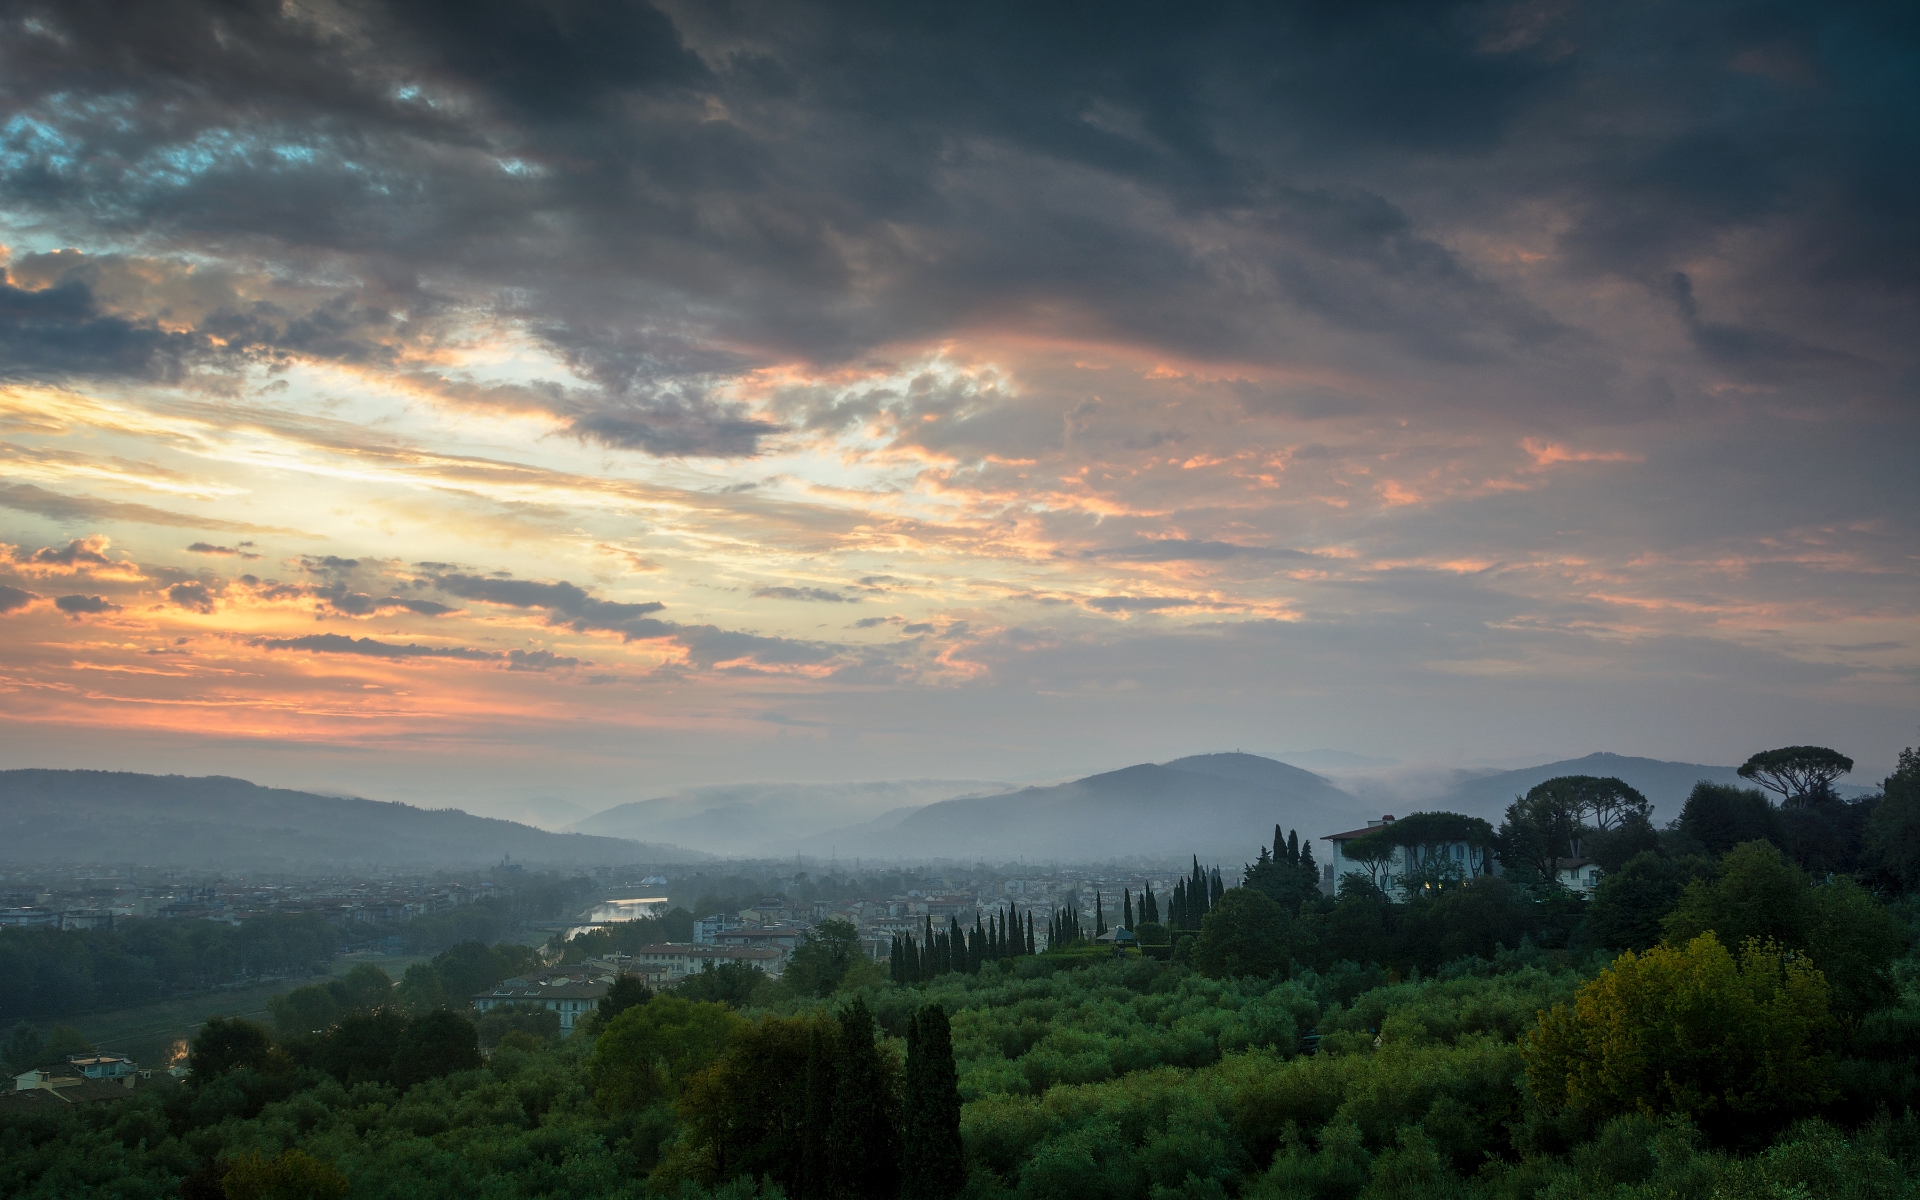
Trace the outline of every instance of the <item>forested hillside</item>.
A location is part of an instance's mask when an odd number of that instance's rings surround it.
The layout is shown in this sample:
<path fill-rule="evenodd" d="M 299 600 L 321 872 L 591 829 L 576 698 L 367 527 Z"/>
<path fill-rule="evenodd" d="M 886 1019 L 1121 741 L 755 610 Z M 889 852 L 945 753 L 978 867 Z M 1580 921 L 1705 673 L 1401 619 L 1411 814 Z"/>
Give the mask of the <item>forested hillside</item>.
<path fill-rule="evenodd" d="M 1485 834 L 1511 869 L 1501 877 L 1435 868 L 1412 874 L 1397 898 L 1358 873 L 1331 899 L 1308 887 L 1297 839 L 1278 840 L 1218 883 L 1203 865 L 1138 923 L 1146 947 L 1121 953 L 1085 942 L 1090 917 L 1055 923 L 1056 946 L 1039 954 L 994 926 L 950 927 L 938 971 L 889 973 L 856 955 L 851 926 L 824 922 L 779 982 L 712 971 L 659 996 L 625 982 L 564 1041 L 532 1014 L 469 1023 L 445 982 L 507 969 L 482 947 L 444 956 L 395 988 L 334 985 L 285 1007 L 276 1032 L 241 1022 L 211 1022 L 194 1043 L 190 1078 L 110 1104 L 9 1118 L 0 1129 L 0 1191 L 9 1196 L 442 1197 L 1055 1197 L 1394 1200 L 1405 1197 L 1881 1198 L 1920 1192 L 1920 958 L 1913 953 L 1920 884 L 1920 756 L 1909 750 L 1881 793 L 1852 807 L 1814 788 L 1782 797 L 1704 784 L 1673 829 L 1635 829 L 1632 788 L 1594 776 L 1544 781 Z M 1590 902 L 1525 868 L 1537 839 L 1594 837 L 1605 822 L 1644 841 Z M 1797 860 L 1839 851 L 1847 870 L 1806 871 Z"/>
<path fill-rule="evenodd" d="M 474 816 L 456 809 L 428 810 L 401 804 L 269 788 L 232 778 L 165 776 L 96 771 L 17 770 L 0 772 L 0 861 L 19 863 L 129 863 L 217 868 L 286 870 L 337 865 L 382 866 L 456 866 L 493 863 L 508 855 L 517 861 L 562 865 L 682 860 L 699 856 L 616 838 L 552 833 L 512 822 Z"/>

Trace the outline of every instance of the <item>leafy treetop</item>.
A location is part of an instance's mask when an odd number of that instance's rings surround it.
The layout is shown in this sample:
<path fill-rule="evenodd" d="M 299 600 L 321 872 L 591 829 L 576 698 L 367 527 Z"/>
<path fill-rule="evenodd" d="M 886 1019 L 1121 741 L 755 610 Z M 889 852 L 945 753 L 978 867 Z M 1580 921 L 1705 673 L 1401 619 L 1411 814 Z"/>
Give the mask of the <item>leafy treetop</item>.
<path fill-rule="evenodd" d="M 1792 746 L 1756 753 L 1738 769 L 1738 774 L 1781 796 L 1786 804 L 1804 803 L 1808 798 L 1827 795 L 1835 779 L 1853 770 L 1853 760 L 1829 748 L 1816 746 Z"/>

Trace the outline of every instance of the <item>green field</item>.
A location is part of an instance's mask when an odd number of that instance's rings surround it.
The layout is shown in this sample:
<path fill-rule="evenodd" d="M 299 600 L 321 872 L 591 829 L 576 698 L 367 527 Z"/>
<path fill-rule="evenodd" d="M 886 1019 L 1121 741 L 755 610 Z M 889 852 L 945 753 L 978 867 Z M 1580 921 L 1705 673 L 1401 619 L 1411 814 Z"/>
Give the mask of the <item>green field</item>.
<path fill-rule="evenodd" d="M 53 1024 L 71 1025 L 103 1051 L 132 1057 L 142 1068 L 166 1066 L 174 1042 L 191 1037 L 209 1016 L 242 1016 L 265 1021 L 267 998 L 288 991 L 306 981 L 281 981 L 257 987 L 203 994 L 122 1010 L 86 1015 L 59 1021 L 38 1022 L 44 1035 Z M 408 965 L 428 961 L 428 956 L 392 955 L 361 953 L 335 957 L 330 966 L 336 977 L 363 963 L 370 963 L 398 979 Z"/>

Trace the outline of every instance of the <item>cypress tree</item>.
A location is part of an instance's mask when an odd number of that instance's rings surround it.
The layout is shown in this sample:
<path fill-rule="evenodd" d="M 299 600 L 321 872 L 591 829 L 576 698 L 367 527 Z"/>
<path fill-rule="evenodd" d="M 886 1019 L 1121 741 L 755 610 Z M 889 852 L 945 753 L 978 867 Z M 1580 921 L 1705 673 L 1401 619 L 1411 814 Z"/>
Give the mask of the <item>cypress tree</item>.
<path fill-rule="evenodd" d="M 899 935 L 895 934 L 891 937 L 889 956 L 889 980 L 897 985 L 904 983 L 902 953 Z"/>
<path fill-rule="evenodd" d="M 1096 927 L 1095 934 L 1096 938 L 1105 934 L 1106 930 L 1102 906 L 1101 894 L 1096 890 Z"/>
<path fill-rule="evenodd" d="M 1319 890 L 1320 884 L 1320 869 L 1314 857 L 1313 850 L 1310 842 L 1302 844 L 1299 867 L 1305 886 L 1304 895 L 1309 897 Z"/>
<path fill-rule="evenodd" d="M 1209 899 L 1209 911 L 1218 904 L 1225 891 L 1222 877 L 1217 867 L 1211 872 Z"/>
<path fill-rule="evenodd" d="M 1123 888 L 1123 917 L 1124 923 L 1123 928 L 1130 929 L 1134 928 L 1134 911 L 1129 889 Z"/>
<path fill-rule="evenodd" d="M 1142 902 L 1144 923 L 1160 924 L 1160 914 L 1157 900 L 1149 882 L 1146 886 Z"/>
<path fill-rule="evenodd" d="M 1033 955 L 1038 953 L 1031 907 L 1026 917 L 1026 941 L 1025 950 L 1028 955 Z"/>
<path fill-rule="evenodd" d="M 827 1136 L 829 1195 L 837 1200 L 869 1200 L 898 1194 L 901 1164 L 897 1112 L 880 1050 L 875 1041 L 875 1023 L 863 1000 L 856 998 L 839 1017 L 840 1052 L 832 1115 Z"/>
<path fill-rule="evenodd" d="M 1283 860 L 1285 844 L 1283 839 L 1281 826 L 1276 823 L 1272 857 L 1276 860 Z"/>
<path fill-rule="evenodd" d="M 1287 844 L 1287 861 L 1289 865 L 1297 867 L 1300 861 L 1300 844 L 1297 831 L 1290 831 Z"/>
<path fill-rule="evenodd" d="M 805 1078 L 804 1108 L 800 1133 L 801 1149 L 801 1172 L 799 1200 L 825 1200 L 832 1195 L 831 1155 L 828 1138 L 833 1119 L 838 1080 L 838 1046 L 834 1026 L 817 1024 L 809 1031 Z"/>
<path fill-rule="evenodd" d="M 929 1004 L 916 1011 L 910 1019 L 904 1093 L 904 1137 L 901 1197 L 905 1200 L 950 1200 L 959 1194 L 966 1176 L 960 1137 L 960 1101 L 948 1018 L 941 1006 Z"/>

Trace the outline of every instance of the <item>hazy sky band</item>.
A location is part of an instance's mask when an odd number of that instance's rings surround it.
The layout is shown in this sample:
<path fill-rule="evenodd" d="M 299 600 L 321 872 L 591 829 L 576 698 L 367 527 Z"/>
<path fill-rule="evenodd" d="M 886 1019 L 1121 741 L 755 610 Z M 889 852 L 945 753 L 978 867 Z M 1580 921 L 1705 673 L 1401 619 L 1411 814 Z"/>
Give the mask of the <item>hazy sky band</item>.
<path fill-rule="evenodd" d="M 1059 774 L 1236 745 L 1446 756 L 1596 750 L 1733 762 L 1762 745 L 1823 740 L 1884 768 L 1920 712 L 1914 395 L 1920 39 L 1904 5 L 1114 6 L 498 5 L 0 5 L 0 238 L 10 253 L 0 307 L 0 686 L 10 754 L 40 764 L 199 767 L 426 797 L 568 777 L 603 793 L 720 777 Z"/>

